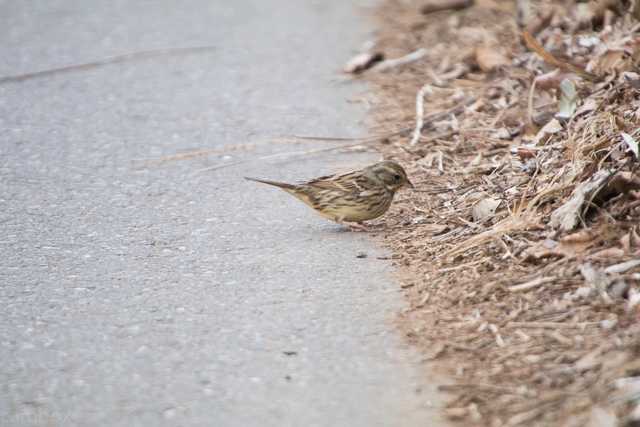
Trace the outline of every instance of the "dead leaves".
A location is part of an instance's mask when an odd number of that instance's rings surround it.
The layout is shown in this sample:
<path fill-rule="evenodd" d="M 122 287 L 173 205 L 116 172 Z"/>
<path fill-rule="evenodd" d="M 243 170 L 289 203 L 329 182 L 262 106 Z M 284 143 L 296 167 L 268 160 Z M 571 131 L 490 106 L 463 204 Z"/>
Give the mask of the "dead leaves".
<path fill-rule="evenodd" d="M 388 238 L 396 248 L 398 264 L 407 266 L 416 279 L 411 290 L 412 314 L 421 319 L 411 324 L 414 339 L 444 362 L 451 362 L 458 385 L 447 389 L 455 394 L 446 414 L 471 425 L 533 425 L 562 425 L 559 416 L 578 413 L 576 425 L 588 425 L 591 407 L 599 406 L 608 413 L 612 406 L 599 396 L 615 376 L 608 355 L 612 349 L 627 356 L 635 344 L 623 334 L 640 320 L 640 240 L 640 186 L 636 150 L 640 117 L 640 76 L 635 69 L 637 27 L 626 17 L 620 19 L 605 11 L 604 21 L 617 23 L 601 31 L 571 32 L 581 24 L 572 21 L 579 2 L 566 5 L 546 0 L 531 2 L 529 17 L 518 24 L 529 29 L 535 20 L 536 39 L 525 34 L 530 51 L 516 41 L 509 20 L 514 18 L 513 2 L 482 0 L 472 9 L 421 17 L 425 24 L 402 34 L 402 21 L 394 21 L 384 34 L 395 52 L 428 46 L 423 68 L 405 69 L 401 79 L 377 75 L 371 80 L 383 90 L 381 114 L 382 123 L 414 129 L 414 134 L 393 138 L 382 149 L 415 167 L 411 170 L 425 185 L 407 201 L 403 219 Z M 446 79 L 442 77 L 458 67 L 467 71 Z M 395 2 L 386 10 L 392 14 L 403 4 Z M 599 422 L 607 417 L 600 411 L 592 416 Z M 510 15 L 495 12 L 501 7 L 510 8 Z M 528 394 L 512 393 L 521 385 Z"/>

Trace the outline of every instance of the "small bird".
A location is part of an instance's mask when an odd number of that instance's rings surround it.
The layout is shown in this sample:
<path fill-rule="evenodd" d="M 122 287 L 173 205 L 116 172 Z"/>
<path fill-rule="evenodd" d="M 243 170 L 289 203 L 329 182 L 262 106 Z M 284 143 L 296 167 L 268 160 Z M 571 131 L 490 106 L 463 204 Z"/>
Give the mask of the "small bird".
<path fill-rule="evenodd" d="M 325 218 L 358 230 L 364 230 L 363 221 L 376 218 L 384 214 L 390 206 L 396 192 L 405 185 L 414 188 L 405 171 L 398 163 L 391 161 L 383 161 L 359 170 L 340 175 L 323 176 L 304 183 L 292 184 L 268 180 L 245 177 L 245 179 L 278 187 L 293 195 L 312 208 Z"/>

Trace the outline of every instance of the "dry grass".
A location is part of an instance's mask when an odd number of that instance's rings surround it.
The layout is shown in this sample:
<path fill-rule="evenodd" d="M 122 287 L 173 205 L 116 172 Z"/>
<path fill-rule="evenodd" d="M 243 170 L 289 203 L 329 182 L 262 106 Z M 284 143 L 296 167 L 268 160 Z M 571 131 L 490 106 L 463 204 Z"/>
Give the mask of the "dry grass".
<path fill-rule="evenodd" d="M 405 164 L 420 190 L 404 196 L 391 213 L 399 222 L 384 239 L 396 250 L 395 260 L 408 273 L 407 294 L 412 306 L 402 319 L 409 337 L 456 380 L 445 390 L 453 395 L 445 414 L 467 426 L 529 426 L 636 425 L 640 422 L 640 265 L 629 261 L 640 259 L 640 182 L 637 171 L 638 161 L 621 135 L 640 136 L 640 81 L 636 61 L 640 56 L 640 38 L 635 32 L 639 23 L 628 13 L 617 16 L 614 1 L 609 9 L 588 8 L 586 3 L 531 1 L 528 18 L 517 20 L 516 2 L 508 0 L 477 0 L 472 8 L 421 15 L 419 3 L 388 0 L 379 8 L 380 32 L 375 48 L 388 58 L 401 57 L 425 47 L 427 55 L 383 73 L 371 70 L 361 74 L 375 87 L 375 128 L 411 130 L 386 139 L 380 150 Z M 411 139 L 416 120 L 416 100 L 424 97 L 424 121 Z M 565 95 L 560 82 L 567 78 L 576 92 L 575 100 Z M 523 27 L 533 32 L 538 43 L 523 43 Z M 568 114 L 566 118 L 553 119 L 560 110 Z"/>

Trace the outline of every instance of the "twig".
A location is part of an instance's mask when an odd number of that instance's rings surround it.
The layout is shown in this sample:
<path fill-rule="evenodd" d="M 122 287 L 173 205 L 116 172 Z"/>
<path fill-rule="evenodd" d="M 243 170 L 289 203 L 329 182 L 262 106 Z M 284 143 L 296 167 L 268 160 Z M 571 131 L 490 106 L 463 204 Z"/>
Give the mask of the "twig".
<path fill-rule="evenodd" d="M 575 73 L 588 80 L 593 81 L 598 80 L 598 76 L 588 72 L 578 66 L 568 62 L 559 60 L 545 49 L 528 31 L 523 31 L 522 34 L 526 45 L 529 49 L 537 54 L 547 63 L 563 70 Z"/>
<path fill-rule="evenodd" d="M 531 126 L 535 125 L 534 124 L 533 116 L 534 112 L 534 96 L 535 90 L 537 83 L 537 79 L 534 78 L 531 85 L 529 92 L 527 107 L 527 111 L 528 121 Z"/>
<path fill-rule="evenodd" d="M 564 336 L 557 331 L 544 331 L 544 335 L 550 338 L 563 345 L 570 346 L 574 344 L 572 340 L 571 339 Z"/>
<path fill-rule="evenodd" d="M 507 426 L 517 426 L 526 423 L 535 419 L 541 416 L 545 412 L 546 407 L 542 407 L 540 408 L 536 408 L 532 410 L 524 412 L 519 413 L 510 417 L 507 421 Z"/>
<path fill-rule="evenodd" d="M 577 329 L 582 328 L 586 326 L 593 325 L 597 325 L 599 322 L 585 322 L 577 323 L 555 322 L 513 322 L 508 322 L 506 326 L 510 328 L 529 328 L 552 329 Z"/>
<path fill-rule="evenodd" d="M 385 72 L 398 67 L 417 61 L 426 56 L 428 52 L 425 48 L 420 48 L 404 56 L 397 58 L 385 60 L 377 64 L 371 68 L 371 71 Z"/>
<path fill-rule="evenodd" d="M 425 84 L 418 92 L 416 96 L 416 123 L 415 127 L 411 141 L 409 145 L 412 146 L 416 145 L 420 138 L 421 132 L 424 125 L 424 98 L 427 94 L 431 94 L 432 92 L 431 86 L 429 84 Z"/>
<path fill-rule="evenodd" d="M 454 267 L 450 267 L 444 268 L 438 270 L 438 273 L 441 273 L 453 271 L 466 268 L 472 267 L 482 263 L 486 261 L 485 259 L 482 259 L 474 261 L 467 263 L 458 265 Z"/>
<path fill-rule="evenodd" d="M 616 274 L 623 273 L 640 265 L 640 259 L 636 259 L 625 262 L 613 265 L 610 266 L 604 269 L 604 272 L 608 274 Z"/>
<path fill-rule="evenodd" d="M 455 350 L 466 351 L 474 352 L 478 350 L 477 346 L 473 347 L 453 342 L 446 341 L 448 342 L 444 342 L 444 345 L 451 348 Z"/>
<path fill-rule="evenodd" d="M 510 394 L 521 395 L 522 393 L 518 390 L 514 388 L 494 385 L 490 384 L 462 383 L 456 384 L 446 384 L 438 386 L 438 390 L 446 392 L 455 392 L 466 389 L 470 388 L 488 392 L 491 392 L 503 394 Z"/>
<path fill-rule="evenodd" d="M 374 142 L 390 138 L 394 136 L 402 135 L 410 131 L 413 127 L 406 127 L 398 130 L 389 132 L 384 134 L 367 136 L 363 137 L 322 137 L 316 136 L 294 135 L 289 136 L 287 137 L 304 140 L 325 141 L 360 141 L 361 143 L 365 143 Z"/>
<path fill-rule="evenodd" d="M 0 77 L 0 84 L 23 81 L 36 78 L 69 72 L 95 68 L 106 65 L 160 56 L 171 55 L 188 54 L 214 50 L 215 46 L 201 46 L 197 47 L 168 48 L 133 52 L 109 57 L 86 63 L 76 64 L 33 72 L 15 75 Z"/>
<path fill-rule="evenodd" d="M 474 4 L 474 0 L 431 0 L 430 2 L 422 6 L 421 11 L 422 14 L 428 14 L 448 10 L 461 10 L 469 7 Z"/>
<path fill-rule="evenodd" d="M 259 144 L 252 143 L 247 144 L 242 144 L 227 146 L 217 149 L 205 149 L 173 154 L 154 159 L 134 159 L 134 161 L 143 161 L 145 165 L 149 166 L 152 165 L 158 165 L 166 162 L 180 160 L 184 160 L 216 154 L 220 154 L 228 152 L 253 149 Z"/>
<path fill-rule="evenodd" d="M 327 137 L 311 136 L 295 135 L 291 135 L 290 138 L 304 140 L 318 141 L 329 142 L 354 141 L 362 141 L 367 139 L 371 137 Z"/>
<path fill-rule="evenodd" d="M 539 277 L 535 279 L 529 281 L 525 283 L 509 287 L 507 288 L 511 292 L 520 292 L 527 291 L 545 284 L 550 283 L 556 280 L 556 277 Z"/>

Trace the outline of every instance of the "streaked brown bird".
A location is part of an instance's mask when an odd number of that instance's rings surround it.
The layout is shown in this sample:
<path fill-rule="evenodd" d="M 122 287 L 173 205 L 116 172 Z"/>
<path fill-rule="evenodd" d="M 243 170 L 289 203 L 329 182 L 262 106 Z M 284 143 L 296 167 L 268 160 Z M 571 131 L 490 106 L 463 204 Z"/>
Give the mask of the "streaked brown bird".
<path fill-rule="evenodd" d="M 344 224 L 354 229 L 365 229 L 361 222 L 379 217 L 387 211 L 391 204 L 396 192 L 405 185 L 414 188 L 402 166 L 393 161 L 383 161 L 359 170 L 340 175 L 323 176 L 304 183 L 292 184 L 268 180 L 245 177 L 245 179 L 278 187 L 293 195 L 312 208 L 324 217 L 340 224 Z"/>

